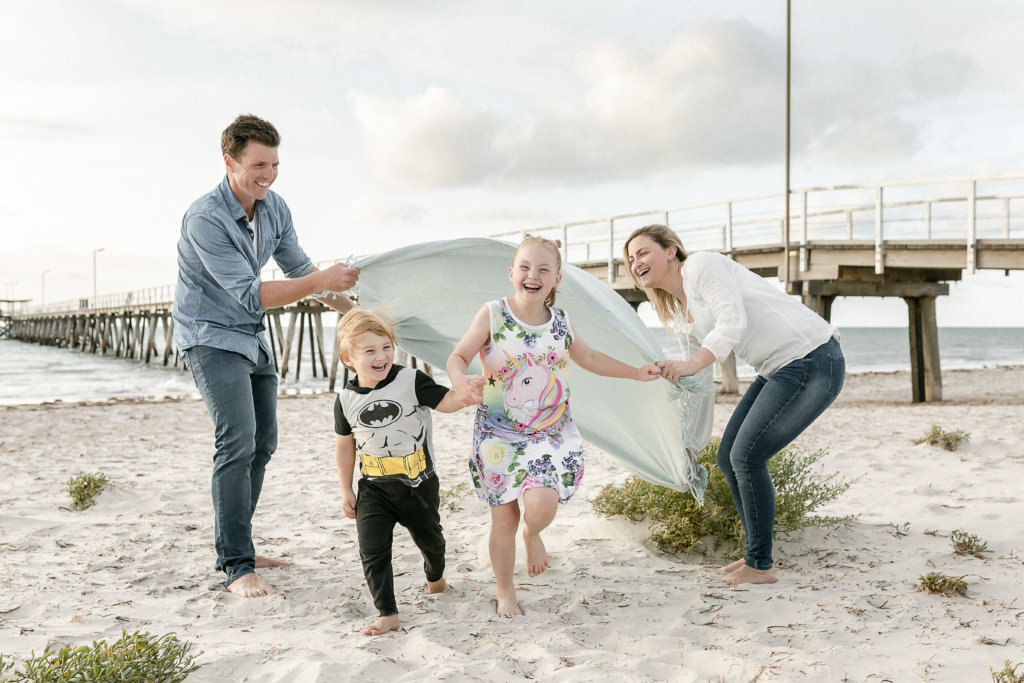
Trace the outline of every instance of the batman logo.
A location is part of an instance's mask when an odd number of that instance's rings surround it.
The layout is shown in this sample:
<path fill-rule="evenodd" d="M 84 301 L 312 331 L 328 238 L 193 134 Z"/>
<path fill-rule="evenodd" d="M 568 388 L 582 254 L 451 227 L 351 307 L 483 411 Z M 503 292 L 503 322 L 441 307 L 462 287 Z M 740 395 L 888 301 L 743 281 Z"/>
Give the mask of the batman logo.
<path fill-rule="evenodd" d="M 388 400 L 377 400 L 364 407 L 360 412 L 358 416 L 359 423 L 367 427 L 376 428 L 384 427 L 391 424 L 399 419 L 402 415 L 402 410 L 400 404 L 394 401 Z"/>

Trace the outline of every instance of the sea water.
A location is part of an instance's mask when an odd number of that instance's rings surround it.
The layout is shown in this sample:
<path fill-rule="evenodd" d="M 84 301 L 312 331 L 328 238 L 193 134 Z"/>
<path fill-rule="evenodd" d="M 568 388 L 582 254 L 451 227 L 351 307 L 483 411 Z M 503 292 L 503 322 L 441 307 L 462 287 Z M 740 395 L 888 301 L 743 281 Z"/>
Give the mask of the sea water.
<path fill-rule="evenodd" d="M 0 340 L 0 405 L 35 404 L 58 400 L 67 402 L 115 399 L 154 399 L 174 397 L 199 397 L 189 373 L 179 367 L 163 366 L 159 360 L 150 363 L 10 340 Z M 967 328 L 939 327 L 940 358 L 943 369 L 966 369 L 1024 364 L 1024 328 Z M 906 371 L 910 370 L 908 333 L 906 328 L 886 327 L 852 327 L 839 330 L 849 373 Z M 327 390 L 327 378 L 312 376 L 307 356 L 299 382 L 290 377 L 280 381 L 284 393 L 311 393 Z M 651 328 L 668 357 L 681 357 L 675 341 L 660 328 Z M 737 368 L 740 377 L 753 377 L 754 370 L 740 361 Z M 600 347 L 594 340 L 589 340 L 592 345 Z"/>

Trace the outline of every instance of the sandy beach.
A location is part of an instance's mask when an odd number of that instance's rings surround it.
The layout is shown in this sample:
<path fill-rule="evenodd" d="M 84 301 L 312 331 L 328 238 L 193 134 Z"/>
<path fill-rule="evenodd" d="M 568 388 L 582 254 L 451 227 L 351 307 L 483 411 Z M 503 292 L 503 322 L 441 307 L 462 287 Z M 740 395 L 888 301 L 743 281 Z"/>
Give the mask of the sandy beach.
<path fill-rule="evenodd" d="M 441 512 L 447 538 L 449 591 L 428 597 L 418 552 L 402 529 L 396 535 L 396 586 L 403 627 L 399 632 L 371 639 L 357 631 L 376 616 L 364 584 L 356 547 L 355 525 L 342 514 L 333 457 L 332 395 L 282 398 L 279 407 L 281 435 L 254 524 L 260 553 L 288 558 L 295 566 L 261 572 L 281 594 L 249 601 L 221 590 L 221 575 L 213 571 L 212 514 L 209 493 L 212 428 L 199 400 L 0 407 L 0 653 L 22 659 L 48 642 L 80 644 L 140 629 L 190 640 L 202 666 L 190 681 L 566 681 L 983 681 L 1006 660 L 1024 662 L 1024 367 L 945 372 L 942 403 L 912 405 L 907 373 L 852 375 L 839 401 L 795 443 L 802 449 L 828 448 L 823 469 L 857 480 L 825 513 L 860 515 L 855 522 L 837 529 L 801 532 L 775 541 L 780 580 L 774 585 L 727 587 L 713 570 L 727 558 L 662 554 L 648 542 L 645 525 L 596 515 L 589 501 L 605 483 L 622 481 L 628 474 L 597 448 L 588 448 L 584 486 L 545 533 L 552 568 L 532 580 L 525 575 L 521 543 L 516 581 L 525 616 L 511 619 L 494 616 L 494 583 L 487 557 L 488 510 L 468 489 Z M 434 416 L 438 471 L 443 491 L 469 481 L 466 466 L 473 413 Z M 116 483 L 87 511 L 73 511 L 61 484 L 77 472 L 103 472 Z M 967 597 L 944 597 L 916 591 L 920 575 L 933 571 L 964 578 L 970 588 Z M 913 442 L 935 425 L 970 433 L 970 441 L 955 452 Z M 982 558 L 954 555 L 948 535 L 959 528 L 982 538 L 991 550 Z M 715 432 L 719 435 L 737 399 L 719 394 Z"/>

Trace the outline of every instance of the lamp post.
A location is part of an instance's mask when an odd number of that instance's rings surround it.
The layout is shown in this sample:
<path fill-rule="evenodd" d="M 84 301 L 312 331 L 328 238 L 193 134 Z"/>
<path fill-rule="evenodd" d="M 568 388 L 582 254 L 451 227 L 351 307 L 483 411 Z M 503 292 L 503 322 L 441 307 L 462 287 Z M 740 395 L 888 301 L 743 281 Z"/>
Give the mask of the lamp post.
<path fill-rule="evenodd" d="M 51 270 L 47 269 L 42 271 L 41 280 L 41 300 L 40 304 L 41 306 L 45 304 L 45 275 Z"/>
<path fill-rule="evenodd" d="M 92 307 L 96 307 L 97 291 L 97 253 L 104 251 L 104 248 L 93 249 L 93 294 Z"/>

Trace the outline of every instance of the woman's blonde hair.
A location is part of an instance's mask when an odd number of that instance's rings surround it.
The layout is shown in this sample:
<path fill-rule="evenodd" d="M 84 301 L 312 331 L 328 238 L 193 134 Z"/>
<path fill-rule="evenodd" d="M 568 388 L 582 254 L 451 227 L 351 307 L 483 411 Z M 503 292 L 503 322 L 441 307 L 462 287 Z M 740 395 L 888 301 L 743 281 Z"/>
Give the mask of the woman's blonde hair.
<path fill-rule="evenodd" d="M 662 323 L 667 326 L 671 325 L 671 320 L 681 309 L 681 302 L 676 297 L 661 289 L 656 288 L 652 289 L 644 287 L 634 273 L 630 264 L 628 248 L 631 241 L 637 237 L 646 236 L 664 249 L 674 246 L 676 250 L 676 258 L 681 263 L 685 261 L 687 254 L 679 237 L 674 231 L 662 224 L 652 224 L 634 230 L 627 239 L 623 247 L 624 262 L 627 266 L 631 277 L 636 285 L 644 291 Z"/>
<path fill-rule="evenodd" d="M 394 323 L 381 309 L 362 309 L 354 308 L 343 315 L 341 323 L 337 327 L 337 334 L 339 358 L 345 366 L 351 368 L 345 361 L 345 357 L 350 355 L 354 339 L 359 335 L 366 332 L 389 338 L 393 344 L 397 346 L 396 328 Z"/>
<path fill-rule="evenodd" d="M 556 275 L 560 273 L 562 264 L 561 261 L 561 240 L 553 240 L 538 236 L 526 234 L 516 250 L 513 260 L 513 263 L 520 250 L 526 246 L 537 244 L 542 246 L 551 252 L 555 257 Z M 554 286 L 545 299 L 545 304 L 549 306 L 554 306 L 556 295 L 556 289 Z"/>

